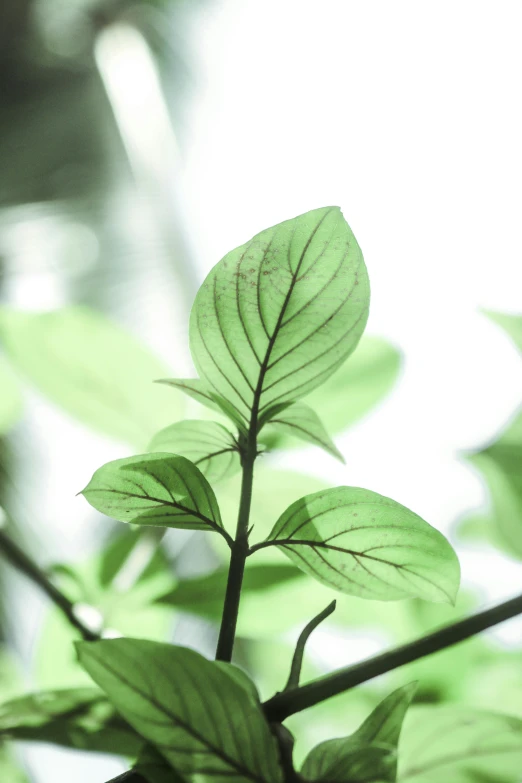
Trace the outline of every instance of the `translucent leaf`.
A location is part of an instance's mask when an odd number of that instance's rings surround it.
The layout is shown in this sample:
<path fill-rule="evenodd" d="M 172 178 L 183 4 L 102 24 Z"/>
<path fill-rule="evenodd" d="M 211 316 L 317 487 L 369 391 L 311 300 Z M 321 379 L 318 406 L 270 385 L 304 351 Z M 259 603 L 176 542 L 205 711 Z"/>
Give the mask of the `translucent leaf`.
<path fill-rule="evenodd" d="M 0 706 L 0 738 L 4 735 L 13 739 L 51 743 L 67 747 L 90 751 L 130 755 L 137 753 L 140 743 L 140 739 L 118 714 L 102 692 L 93 688 L 75 688 L 65 690 L 45 691 L 13 699 Z"/>
<path fill-rule="evenodd" d="M 81 662 L 95 681 L 106 693 L 116 708 L 145 739 L 156 747 L 172 766 L 184 776 L 188 783 L 199 783 L 205 775 L 218 783 L 238 782 L 279 783 L 282 779 L 276 744 L 252 686 L 245 688 L 242 684 L 245 675 L 236 676 L 232 664 L 210 662 L 194 651 L 180 647 L 133 639 L 117 639 L 77 645 Z"/>
<path fill-rule="evenodd" d="M 198 614 L 219 621 L 222 614 L 229 569 L 227 565 L 210 574 L 185 580 L 178 583 L 174 589 L 156 598 L 156 603 L 170 605 L 191 613 Z M 294 566 L 282 564 L 269 564 L 249 565 L 245 570 L 242 588 L 242 596 L 246 596 L 250 593 L 254 592 L 262 593 L 266 590 L 278 585 L 285 585 L 290 581 L 300 577 L 300 572 Z"/>
<path fill-rule="evenodd" d="M 522 410 L 497 440 L 484 449 L 473 454 L 467 455 L 469 462 L 481 472 L 485 479 L 490 495 L 492 509 L 490 513 L 493 519 L 493 532 L 489 539 L 498 542 L 504 550 L 520 559 L 522 555 Z"/>
<path fill-rule="evenodd" d="M 98 431 L 141 448 L 146 446 L 155 431 L 183 416 L 183 398 L 153 384 L 154 379 L 166 374 L 166 369 L 162 362 L 130 334 L 98 313 L 85 307 L 73 306 L 52 312 L 34 313 L 3 309 L 0 313 L 0 339 L 12 362 L 43 395 L 85 424 Z"/>
<path fill-rule="evenodd" d="M 397 764 L 397 749 L 403 721 L 416 689 L 416 683 L 411 683 L 393 692 L 381 702 L 353 735 L 345 738 L 327 740 L 316 747 L 308 754 L 300 773 L 306 778 L 312 780 L 325 780 L 342 783 L 346 780 L 386 780 L 395 781 Z M 369 776 L 365 778 L 357 775 L 359 769 L 365 770 Z"/>
<path fill-rule="evenodd" d="M 365 598 L 392 600 L 410 597 L 419 597 L 429 600 L 453 603 L 458 589 L 460 572 L 457 556 L 443 535 L 414 513 L 397 502 L 368 490 L 350 487 L 340 487 L 305 496 L 291 505 L 279 519 L 267 541 L 277 545 L 303 570 L 334 589 Z"/>
<path fill-rule="evenodd" d="M 201 380 L 197 379 L 160 379 L 156 382 L 169 385 L 180 390 L 207 408 L 226 416 L 237 426 L 240 431 L 245 431 L 244 423 L 241 417 L 232 405 L 226 400 L 214 392 L 208 384 Z"/>
<path fill-rule="evenodd" d="M 213 421 L 185 420 L 173 424 L 162 430 L 153 437 L 148 450 L 154 452 L 171 452 L 187 458 L 197 466 L 210 482 L 216 482 L 232 476 L 240 470 L 240 461 L 237 445 L 229 431 L 222 425 Z"/>
<path fill-rule="evenodd" d="M 275 414 L 269 423 L 269 429 L 282 432 L 318 446 L 344 463 L 344 458 L 326 431 L 322 422 L 316 412 L 305 403 L 297 403 L 288 407 L 283 411 Z"/>
<path fill-rule="evenodd" d="M 222 532 L 222 524 L 216 498 L 208 482 L 196 466 L 182 456 L 153 453 L 115 460 L 106 464 L 97 470 L 82 493 L 91 505 L 99 511 L 118 520 L 135 524 L 190 529 L 201 529 Z"/>
<path fill-rule="evenodd" d="M 509 716 L 457 706 L 413 708 L 407 716 L 401 741 L 401 750 L 399 757 L 398 781 L 412 783 L 439 783 L 443 780 L 453 783 L 472 783 L 489 781 L 496 783 L 519 783 L 522 766 L 522 720 Z"/>
<path fill-rule="evenodd" d="M 190 316 L 190 342 L 193 359 L 200 376 L 218 394 L 229 402 L 244 420 L 248 421 L 276 403 L 298 399 L 320 385 L 343 363 L 356 347 L 367 320 L 369 304 L 369 283 L 361 251 L 339 208 L 328 207 L 314 210 L 265 230 L 244 245 L 230 252 L 212 270 L 199 290 Z"/>
<path fill-rule="evenodd" d="M 9 366 L 0 355 L 0 436 L 9 431 L 14 424 L 16 424 L 22 413 L 22 397 L 20 388 L 15 376 Z"/>
<path fill-rule="evenodd" d="M 15 760 L 7 745 L 0 745 L 0 779 L 9 783 L 29 783 L 29 780 L 26 775 L 18 765 Z"/>

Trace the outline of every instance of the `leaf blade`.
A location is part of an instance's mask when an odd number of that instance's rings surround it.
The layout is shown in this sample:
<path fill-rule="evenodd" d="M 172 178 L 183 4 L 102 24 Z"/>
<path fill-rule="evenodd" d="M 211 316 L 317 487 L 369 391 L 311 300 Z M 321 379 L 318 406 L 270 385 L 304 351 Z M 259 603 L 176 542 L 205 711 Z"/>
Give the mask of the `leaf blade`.
<path fill-rule="evenodd" d="M 181 455 L 194 463 L 205 476 L 209 482 L 218 482 L 230 477 L 240 470 L 240 463 L 237 445 L 234 440 L 231 433 L 222 425 L 214 421 L 196 420 L 186 420 L 175 423 L 163 429 L 154 436 L 149 446 L 149 452 L 170 452 Z"/>
<path fill-rule="evenodd" d="M 365 598 L 384 600 L 395 600 L 407 597 L 421 597 L 428 600 L 454 602 L 459 583 L 460 571 L 458 559 L 444 536 L 413 512 L 395 501 L 368 490 L 351 487 L 339 487 L 305 496 L 294 503 L 279 518 L 267 540 L 257 547 L 276 545 L 303 570 L 334 589 Z"/>
<path fill-rule="evenodd" d="M 248 242 L 225 256 L 212 270 L 198 292 L 190 316 L 190 343 L 193 359 L 200 375 L 215 392 L 230 402 L 246 422 L 274 403 L 299 398 L 316 388 L 338 368 L 355 348 L 366 323 L 369 303 L 369 283 L 360 248 L 337 206 L 314 210 L 261 232 Z"/>
<path fill-rule="evenodd" d="M 109 697 L 117 709 L 145 739 L 156 747 L 172 766 L 189 781 L 198 781 L 206 774 L 223 783 L 232 778 L 240 783 L 278 783 L 281 779 L 275 743 L 258 700 L 254 698 L 253 689 L 242 687 L 242 677 L 226 671 L 232 664 L 210 662 L 194 651 L 185 648 L 133 639 L 117 639 L 76 645 L 81 663 Z M 143 667 L 143 661 L 147 661 L 147 671 Z"/>
<path fill-rule="evenodd" d="M 267 424 L 277 432 L 282 432 L 318 446 L 334 457 L 345 463 L 345 459 L 328 434 L 321 420 L 315 411 L 304 403 L 295 403 L 275 415 Z"/>
<path fill-rule="evenodd" d="M 196 466 L 182 456 L 168 454 L 154 453 L 120 459 L 107 463 L 95 472 L 89 483 L 81 493 L 94 508 L 118 520 L 139 524 L 190 529 L 210 529 L 225 535 L 216 498 L 208 482 Z"/>

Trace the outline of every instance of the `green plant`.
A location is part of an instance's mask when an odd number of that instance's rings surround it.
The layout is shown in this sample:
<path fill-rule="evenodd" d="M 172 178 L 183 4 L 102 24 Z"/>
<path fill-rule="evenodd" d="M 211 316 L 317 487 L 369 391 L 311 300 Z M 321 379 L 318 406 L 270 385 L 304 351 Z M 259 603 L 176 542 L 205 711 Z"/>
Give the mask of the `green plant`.
<path fill-rule="evenodd" d="M 162 592 L 156 602 L 175 605 L 202 595 L 210 616 L 215 610 L 212 594 L 226 587 L 215 662 L 187 648 L 139 638 L 98 638 L 103 633 L 83 624 L 77 603 L 64 595 L 20 548 L 0 530 L 0 544 L 10 560 L 40 585 L 85 639 L 77 644 L 79 660 L 99 688 L 73 688 L 10 700 L 0 715 L 0 726 L 17 738 L 50 739 L 54 742 L 137 757 L 133 770 L 118 779 L 133 783 L 226 781 L 354 783 L 427 782 L 437 780 L 441 769 L 450 770 L 454 783 L 517 781 L 522 763 L 522 720 L 495 713 L 418 707 L 407 745 L 397 751 L 402 725 L 414 696 L 416 683 L 403 684 L 380 702 L 353 735 L 323 742 L 311 749 L 298 772 L 293 764 L 293 736 L 284 723 L 288 718 L 390 670 L 457 643 L 522 611 L 522 597 L 469 617 L 374 658 L 300 685 L 305 645 L 314 628 L 335 610 L 335 601 L 311 620 L 298 639 L 285 686 L 263 703 L 252 679 L 232 661 L 242 591 L 294 579 L 299 569 L 333 590 L 356 597 L 385 601 L 413 598 L 454 604 L 461 576 L 457 556 L 444 536 L 400 503 L 366 489 L 344 486 L 310 493 L 283 509 L 257 541 L 251 513 L 255 460 L 290 433 L 342 459 L 315 410 L 299 400 L 324 384 L 354 351 L 366 324 L 370 297 L 367 273 L 359 246 L 338 207 L 317 209 L 264 231 L 220 260 L 199 289 L 190 317 L 190 347 L 199 378 L 161 381 L 185 393 L 220 416 L 222 421 L 187 420 L 172 424 L 155 435 L 147 453 L 111 461 L 97 470 L 82 493 L 91 505 L 107 516 L 142 528 L 176 528 L 205 531 L 219 536 L 230 551 L 229 568 L 202 578 L 183 598 L 184 583 Z M 222 514 L 212 485 L 238 472 L 242 475 L 235 530 Z M 98 577 L 108 585 L 135 542 L 126 540 L 105 552 Z M 247 566 L 261 551 L 280 550 L 291 562 Z M 158 537 L 149 533 L 149 542 L 159 550 Z"/>

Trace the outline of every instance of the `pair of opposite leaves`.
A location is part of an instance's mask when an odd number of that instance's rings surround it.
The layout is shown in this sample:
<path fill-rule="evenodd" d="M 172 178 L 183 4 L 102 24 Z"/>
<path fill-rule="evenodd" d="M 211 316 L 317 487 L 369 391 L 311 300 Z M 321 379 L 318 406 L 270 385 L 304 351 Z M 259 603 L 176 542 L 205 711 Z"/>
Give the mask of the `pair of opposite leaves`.
<path fill-rule="evenodd" d="M 190 342 L 192 355 L 201 379 L 170 382 L 205 404 L 227 415 L 237 427 L 238 438 L 274 422 L 305 432 L 307 439 L 337 453 L 315 412 L 297 400 L 328 379 L 354 350 L 366 324 L 369 306 L 369 282 L 360 247 L 338 208 L 328 207 L 310 212 L 266 230 L 224 257 L 212 270 L 198 292 L 190 316 Z M 391 600 L 414 596 L 436 601 L 454 602 L 460 578 L 458 559 L 446 539 L 419 516 L 395 501 L 363 488 L 339 487 L 303 497 L 282 513 L 268 538 L 252 547 L 277 546 L 306 572 L 336 590 L 371 599 Z M 214 491 L 199 468 L 185 457 L 162 451 L 110 462 L 97 471 L 83 493 L 92 506 L 117 519 L 138 524 L 211 530 L 221 533 L 230 545 L 233 540 L 223 525 Z M 181 422 L 173 426 L 199 463 L 205 462 L 209 478 L 213 464 L 220 477 L 237 467 L 237 437 L 215 422 Z M 208 459 L 201 460 L 201 440 Z M 154 447 L 161 447 L 161 432 Z"/>

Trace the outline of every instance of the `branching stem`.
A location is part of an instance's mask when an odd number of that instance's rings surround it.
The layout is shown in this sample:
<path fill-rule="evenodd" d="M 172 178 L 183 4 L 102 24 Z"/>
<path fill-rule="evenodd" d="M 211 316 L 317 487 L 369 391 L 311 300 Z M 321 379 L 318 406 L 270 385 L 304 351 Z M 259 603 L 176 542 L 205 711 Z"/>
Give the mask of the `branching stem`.
<path fill-rule="evenodd" d="M 62 612 L 73 627 L 80 632 L 84 640 L 93 641 L 99 638 L 99 634 L 95 633 L 81 622 L 75 614 L 75 604 L 71 601 L 53 584 L 45 573 L 4 531 L 0 529 L 0 551 L 13 566 L 41 588 L 51 600 Z"/>
<path fill-rule="evenodd" d="M 263 704 L 268 720 L 281 722 L 292 715 L 346 691 L 377 676 L 461 642 L 485 630 L 522 613 L 522 594 L 515 598 L 426 635 L 412 642 L 400 646 L 370 659 L 324 676 L 303 686 L 277 694 Z"/>
<path fill-rule="evenodd" d="M 306 644 L 310 635 L 318 626 L 322 622 L 333 613 L 336 607 L 336 602 L 334 599 L 330 604 L 308 623 L 301 633 L 298 639 L 292 661 L 289 677 L 283 692 L 298 687 L 304 654 Z"/>

